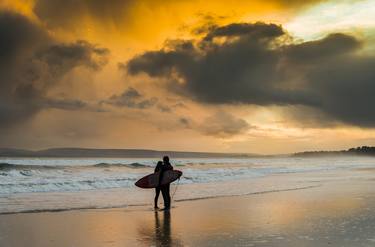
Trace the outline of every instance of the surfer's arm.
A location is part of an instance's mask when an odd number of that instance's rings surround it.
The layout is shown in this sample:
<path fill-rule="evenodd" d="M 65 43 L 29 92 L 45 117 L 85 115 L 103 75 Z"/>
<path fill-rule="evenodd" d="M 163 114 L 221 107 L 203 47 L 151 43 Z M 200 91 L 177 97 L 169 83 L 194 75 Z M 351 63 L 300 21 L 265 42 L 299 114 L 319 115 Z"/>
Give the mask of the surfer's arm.
<path fill-rule="evenodd" d="M 161 169 L 162 168 L 158 165 L 157 165 L 154 170 L 154 173 L 159 172 Z"/>

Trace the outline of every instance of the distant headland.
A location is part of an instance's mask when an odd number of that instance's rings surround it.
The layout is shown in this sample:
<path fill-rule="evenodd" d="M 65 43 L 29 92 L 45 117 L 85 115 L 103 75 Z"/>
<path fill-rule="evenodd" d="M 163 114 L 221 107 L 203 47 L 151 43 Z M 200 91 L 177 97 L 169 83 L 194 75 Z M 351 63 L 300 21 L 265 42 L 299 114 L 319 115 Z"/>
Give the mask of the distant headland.
<path fill-rule="evenodd" d="M 173 151 L 163 151 L 143 149 L 106 149 L 84 148 L 55 148 L 47 149 L 36 151 L 21 149 L 5 148 L 0 148 L 0 157 L 32 157 L 67 158 L 137 158 L 160 158 L 165 155 L 170 156 L 174 158 L 211 158 L 209 157 L 224 158 L 255 157 L 261 155 L 251 154 L 233 153 L 195 152 Z"/>
<path fill-rule="evenodd" d="M 31 150 L 10 148 L 0 148 L 0 157 L 35 157 L 58 158 L 159 158 L 166 155 L 176 158 L 240 158 L 263 157 L 312 157 L 333 156 L 352 155 L 371 156 L 375 156 L 375 147 L 363 146 L 361 147 L 351 148 L 346 150 L 334 151 L 311 151 L 299 152 L 291 154 L 269 155 L 265 155 L 250 153 L 230 153 L 208 152 L 171 151 L 165 151 L 145 149 L 107 149 L 85 148 L 75 148 L 71 147 L 65 148 L 52 148 L 35 151 Z"/>
<path fill-rule="evenodd" d="M 351 148 L 346 150 L 336 151 L 312 151 L 300 152 L 293 154 L 293 156 L 298 157 L 309 157 L 328 156 L 348 155 L 352 155 L 371 156 L 375 156 L 375 147 L 366 146 L 362 146 L 362 147 Z"/>

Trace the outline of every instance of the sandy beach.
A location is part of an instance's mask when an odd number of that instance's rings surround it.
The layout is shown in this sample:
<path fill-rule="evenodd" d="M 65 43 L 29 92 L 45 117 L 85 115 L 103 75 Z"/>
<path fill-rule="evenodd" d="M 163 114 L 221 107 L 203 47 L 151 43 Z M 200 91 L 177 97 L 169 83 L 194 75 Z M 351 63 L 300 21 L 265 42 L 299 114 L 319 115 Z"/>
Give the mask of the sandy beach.
<path fill-rule="evenodd" d="M 155 211 L 149 206 L 137 206 L 113 209 L 79 210 L 55 212 L 7 214 L 0 215 L 0 246 L 20 247 L 25 246 L 54 246 L 58 247 L 77 246 L 229 246 L 375 246 L 375 200 L 373 170 L 360 169 L 351 173 L 363 174 L 364 179 L 357 178 L 321 181 L 314 186 L 297 189 L 262 193 L 243 196 L 233 196 L 175 202 L 170 212 Z M 307 179 L 331 177 L 335 174 L 316 174 L 305 175 Z M 292 175 L 277 175 L 266 178 L 270 180 L 281 180 Z M 343 177 L 343 173 L 336 176 Z"/>

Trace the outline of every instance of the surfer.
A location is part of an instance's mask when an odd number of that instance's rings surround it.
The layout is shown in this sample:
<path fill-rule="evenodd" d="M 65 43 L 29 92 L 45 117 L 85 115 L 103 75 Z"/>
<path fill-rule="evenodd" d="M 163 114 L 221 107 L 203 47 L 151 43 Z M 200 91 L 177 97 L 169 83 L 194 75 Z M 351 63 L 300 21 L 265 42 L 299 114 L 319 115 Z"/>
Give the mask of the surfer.
<path fill-rule="evenodd" d="M 157 203 L 160 192 L 161 190 L 164 202 L 164 209 L 166 210 L 170 209 L 170 204 L 171 200 L 170 193 L 170 184 L 162 185 L 160 185 L 161 181 L 162 181 L 163 173 L 168 170 L 173 170 L 173 168 L 169 161 L 169 157 L 168 156 L 164 156 L 163 158 L 163 162 L 160 161 L 158 162 L 154 172 L 160 172 L 159 181 L 159 185 L 156 189 L 156 193 L 154 201 L 154 208 L 157 209 Z"/>
<path fill-rule="evenodd" d="M 158 209 L 158 200 L 160 192 L 160 186 L 159 186 L 155 188 L 155 193 L 154 204 L 154 208 L 157 209 Z M 154 171 L 154 173 L 155 173 L 161 170 L 161 168 L 163 164 L 163 162 L 162 161 L 158 161 L 158 162 Z M 160 176 L 159 178 L 159 184 L 160 182 Z"/>

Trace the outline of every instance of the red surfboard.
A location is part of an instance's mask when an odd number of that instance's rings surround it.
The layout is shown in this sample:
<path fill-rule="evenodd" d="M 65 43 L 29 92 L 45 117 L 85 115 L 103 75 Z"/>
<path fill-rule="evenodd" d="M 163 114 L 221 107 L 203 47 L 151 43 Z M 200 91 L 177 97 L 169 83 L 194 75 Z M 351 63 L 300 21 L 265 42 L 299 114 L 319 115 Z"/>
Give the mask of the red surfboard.
<path fill-rule="evenodd" d="M 159 186 L 159 181 L 160 171 L 156 173 L 150 174 L 138 180 L 135 184 L 137 187 L 144 188 L 154 188 L 158 186 Z M 160 185 L 165 185 L 170 183 L 176 180 L 181 177 L 182 173 L 181 171 L 177 170 L 168 170 L 163 173 L 163 177 L 161 182 Z"/>

